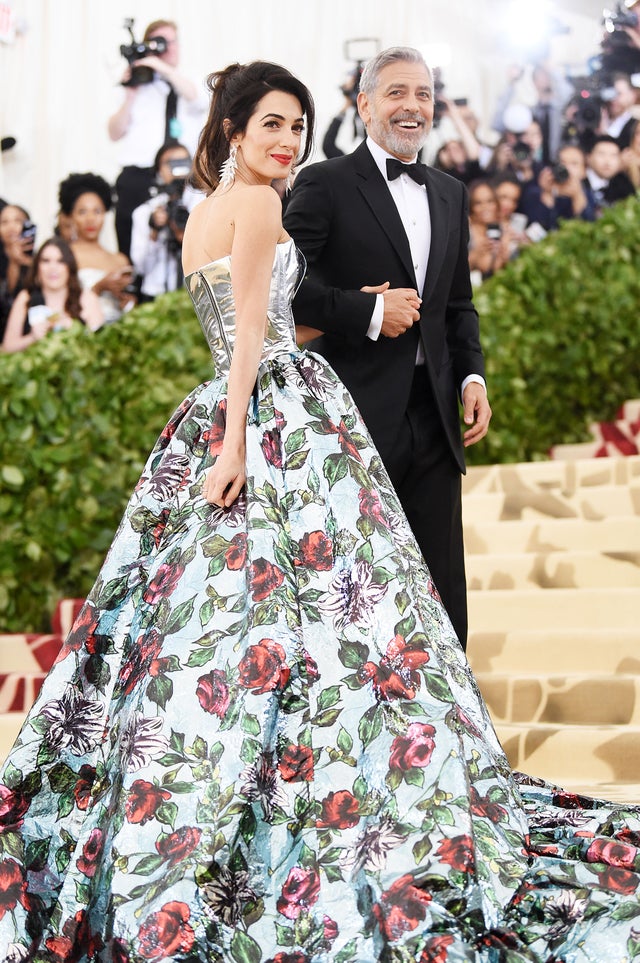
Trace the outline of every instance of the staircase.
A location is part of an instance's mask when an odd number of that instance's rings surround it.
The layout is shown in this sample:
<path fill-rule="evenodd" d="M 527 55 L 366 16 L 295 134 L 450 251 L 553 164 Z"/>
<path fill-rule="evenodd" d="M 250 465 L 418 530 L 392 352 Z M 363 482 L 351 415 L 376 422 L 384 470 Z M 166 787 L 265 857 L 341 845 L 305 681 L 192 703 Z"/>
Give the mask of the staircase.
<path fill-rule="evenodd" d="M 613 799 L 640 802 L 640 456 L 591 458 L 472 468 L 465 479 L 463 499 L 470 617 L 469 658 L 512 766 L 575 791 Z"/>

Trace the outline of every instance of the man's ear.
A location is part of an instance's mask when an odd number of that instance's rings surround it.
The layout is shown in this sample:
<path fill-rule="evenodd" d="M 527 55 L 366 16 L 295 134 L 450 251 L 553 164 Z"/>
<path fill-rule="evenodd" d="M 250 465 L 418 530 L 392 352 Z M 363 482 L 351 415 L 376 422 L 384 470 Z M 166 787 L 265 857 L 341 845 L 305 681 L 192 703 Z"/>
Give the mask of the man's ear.
<path fill-rule="evenodd" d="M 367 93 L 360 91 L 357 97 L 357 106 L 358 112 L 365 126 L 367 125 L 370 119 L 370 113 Z"/>

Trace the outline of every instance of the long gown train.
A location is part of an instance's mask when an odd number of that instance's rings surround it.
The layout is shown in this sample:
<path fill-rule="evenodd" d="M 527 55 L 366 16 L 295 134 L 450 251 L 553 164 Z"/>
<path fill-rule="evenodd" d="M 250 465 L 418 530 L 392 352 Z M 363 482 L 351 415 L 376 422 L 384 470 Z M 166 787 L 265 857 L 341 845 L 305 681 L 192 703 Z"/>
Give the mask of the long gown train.
<path fill-rule="evenodd" d="M 228 258 L 214 261 L 186 279 L 215 362 L 213 378 L 185 399 L 164 429 L 144 470 L 98 578 L 0 775 L 0 948 L 3 960 L 49 963 L 139 963 L 157 961 L 258 963 L 523 961 L 613 963 L 640 957 L 640 813 L 636 809 L 580 798 L 510 771 L 471 672 L 371 440 L 348 393 L 322 359 L 296 348 L 290 303 L 302 266 L 293 242 L 278 245 L 273 269 L 267 338 L 247 416 L 247 488 L 229 512 L 208 504 L 202 496 L 203 475 L 221 451 L 235 319 Z"/>

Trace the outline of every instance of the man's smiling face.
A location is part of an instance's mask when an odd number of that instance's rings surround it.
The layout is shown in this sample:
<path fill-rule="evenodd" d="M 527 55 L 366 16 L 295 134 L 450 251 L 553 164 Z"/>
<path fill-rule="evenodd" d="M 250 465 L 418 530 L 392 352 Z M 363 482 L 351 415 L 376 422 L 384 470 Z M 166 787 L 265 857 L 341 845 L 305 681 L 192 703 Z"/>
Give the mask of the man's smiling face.
<path fill-rule="evenodd" d="M 384 150 L 403 161 L 412 161 L 425 142 L 432 126 L 434 110 L 433 87 L 431 75 L 423 64 L 406 61 L 398 61 L 385 65 L 379 72 L 375 90 L 371 96 L 362 91 L 358 96 L 358 109 L 370 137 Z"/>

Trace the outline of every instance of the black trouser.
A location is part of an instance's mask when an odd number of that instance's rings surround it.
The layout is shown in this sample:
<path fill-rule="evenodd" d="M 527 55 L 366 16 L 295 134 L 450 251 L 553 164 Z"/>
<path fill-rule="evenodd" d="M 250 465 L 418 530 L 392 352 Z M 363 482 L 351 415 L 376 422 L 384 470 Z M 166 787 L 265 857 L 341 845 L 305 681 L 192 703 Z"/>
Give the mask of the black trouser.
<path fill-rule="evenodd" d="M 135 208 L 149 199 L 149 192 L 155 181 L 155 173 L 153 167 L 144 168 L 132 166 L 127 166 L 122 170 L 115 183 L 117 198 L 115 210 L 115 225 L 119 250 L 130 258 L 130 253 L 132 226 L 132 214 Z"/>
<path fill-rule="evenodd" d="M 392 451 L 380 452 L 416 539 L 463 648 L 466 648 L 468 622 L 461 503 L 461 475 L 446 439 L 425 369 L 419 365 L 415 371 L 409 405 Z"/>

